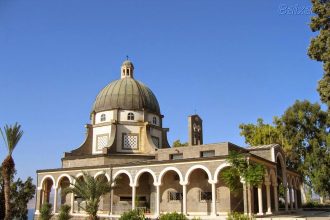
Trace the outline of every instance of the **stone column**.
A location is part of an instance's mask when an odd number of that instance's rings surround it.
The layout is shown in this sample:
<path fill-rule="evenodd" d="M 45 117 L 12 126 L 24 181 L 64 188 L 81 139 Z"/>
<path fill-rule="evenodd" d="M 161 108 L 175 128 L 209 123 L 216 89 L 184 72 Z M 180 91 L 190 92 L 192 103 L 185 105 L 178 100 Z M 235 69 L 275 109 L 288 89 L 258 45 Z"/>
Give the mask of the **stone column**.
<path fill-rule="evenodd" d="M 114 190 L 112 187 L 110 194 L 111 198 L 110 196 L 110 215 L 114 214 L 113 213 L 113 202 Z"/>
<path fill-rule="evenodd" d="M 159 184 L 155 185 L 156 187 L 156 212 L 155 214 L 157 218 L 160 214 L 160 185 Z"/>
<path fill-rule="evenodd" d="M 216 216 L 217 215 L 216 204 L 216 183 L 214 182 L 211 183 L 212 189 L 212 216 Z"/>
<path fill-rule="evenodd" d="M 43 191 L 42 193 L 42 188 L 39 188 L 38 186 L 36 197 L 35 213 L 37 214 L 41 213 L 39 211 L 41 206 Z"/>
<path fill-rule="evenodd" d="M 288 188 L 286 187 L 284 187 L 284 191 L 285 191 L 284 195 L 285 199 L 285 211 L 288 211 Z"/>
<path fill-rule="evenodd" d="M 247 197 L 248 201 L 247 202 L 248 212 L 249 216 L 251 216 L 253 212 L 253 203 L 252 192 L 251 192 L 253 188 L 254 187 L 252 187 L 249 185 L 247 185 Z"/>
<path fill-rule="evenodd" d="M 244 214 L 248 214 L 248 210 L 247 195 L 247 187 L 245 181 L 242 179 L 241 178 L 241 182 L 243 186 L 243 202 L 244 210 Z"/>
<path fill-rule="evenodd" d="M 271 213 L 272 215 L 271 206 L 271 202 L 270 187 L 271 183 L 269 182 L 265 182 L 266 189 L 267 205 L 267 210 L 266 214 L 270 215 Z"/>
<path fill-rule="evenodd" d="M 57 200 L 58 194 L 58 188 L 55 188 L 54 191 L 54 197 L 53 212 L 56 213 L 57 213 L 57 202 L 58 198 Z"/>
<path fill-rule="evenodd" d="M 295 209 L 298 210 L 298 206 L 297 193 L 297 189 L 294 189 L 294 195 L 295 205 Z"/>
<path fill-rule="evenodd" d="M 279 185 L 275 184 L 277 185 L 273 185 L 274 199 L 275 208 L 275 212 L 278 212 L 278 193 L 277 186 Z"/>
<path fill-rule="evenodd" d="M 132 210 L 134 210 L 136 208 L 135 205 L 136 189 L 136 186 L 132 186 Z"/>
<path fill-rule="evenodd" d="M 259 210 L 257 214 L 258 215 L 263 215 L 263 208 L 262 193 L 262 185 L 259 185 L 258 188 L 258 206 Z"/>
<path fill-rule="evenodd" d="M 292 191 L 292 187 L 289 187 L 289 192 L 290 206 L 290 210 L 293 210 L 293 198 Z"/>
<path fill-rule="evenodd" d="M 70 201 L 71 205 L 70 203 L 71 207 L 70 213 L 73 214 L 74 212 L 74 193 L 71 193 L 71 203 Z"/>
<path fill-rule="evenodd" d="M 187 215 L 187 184 L 184 184 L 182 185 L 183 189 L 183 214 L 186 215 Z"/>

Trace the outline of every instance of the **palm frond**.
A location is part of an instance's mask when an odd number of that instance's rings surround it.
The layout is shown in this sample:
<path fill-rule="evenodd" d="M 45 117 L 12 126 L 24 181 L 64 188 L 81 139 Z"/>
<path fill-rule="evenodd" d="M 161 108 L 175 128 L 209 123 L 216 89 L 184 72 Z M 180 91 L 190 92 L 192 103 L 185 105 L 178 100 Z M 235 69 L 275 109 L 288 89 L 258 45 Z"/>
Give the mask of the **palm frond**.
<path fill-rule="evenodd" d="M 21 130 L 21 124 L 20 126 L 17 122 L 13 125 L 5 125 L 3 129 L 3 131 L 0 127 L 0 132 L 3 139 L 8 150 L 8 155 L 12 155 L 13 152 L 18 143 L 23 135 L 23 130 Z"/>
<path fill-rule="evenodd" d="M 105 195 L 105 194 L 110 192 L 112 188 L 112 182 L 109 182 L 106 177 L 102 175 L 97 178 L 95 178 L 86 172 L 83 172 L 83 174 L 82 178 L 73 176 L 72 177 L 74 180 L 70 187 L 65 188 L 63 191 L 64 194 L 72 193 L 76 195 L 86 202 L 86 207 L 79 206 L 92 216 L 96 215 L 98 208 L 101 196 Z"/>

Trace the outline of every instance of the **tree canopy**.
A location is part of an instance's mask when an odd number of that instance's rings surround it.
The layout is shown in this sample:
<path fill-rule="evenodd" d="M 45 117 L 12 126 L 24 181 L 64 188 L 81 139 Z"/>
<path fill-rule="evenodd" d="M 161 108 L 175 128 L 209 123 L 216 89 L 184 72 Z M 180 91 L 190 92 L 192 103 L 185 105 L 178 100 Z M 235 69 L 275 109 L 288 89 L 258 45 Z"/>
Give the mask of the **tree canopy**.
<path fill-rule="evenodd" d="M 305 176 L 305 182 L 309 184 L 315 191 L 321 195 L 330 195 L 330 151 L 329 144 L 330 138 L 327 112 L 323 111 L 318 103 L 312 103 L 306 101 L 297 101 L 285 111 L 283 115 L 279 117 L 274 117 L 273 124 L 264 124 L 262 119 L 258 119 L 257 124 L 240 124 L 241 136 L 244 136 L 246 143 L 252 145 L 261 145 L 274 143 L 281 144 L 286 154 L 287 162 L 287 166 L 295 169 Z"/>
<path fill-rule="evenodd" d="M 318 35 L 316 37 L 312 38 L 308 52 L 309 57 L 312 59 L 323 63 L 323 69 L 324 71 L 322 79 L 318 83 L 318 91 L 320 95 L 321 101 L 327 105 L 330 110 L 330 0 L 311 0 L 313 7 L 312 9 L 315 14 L 311 19 L 310 27 L 313 32 L 318 32 Z"/>
<path fill-rule="evenodd" d="M 172 145 L 172 147 L 183 147 L 188 146 L 188 143 L 187 142 L 181 143 L 182 142 L 178 139 L 174 141 Z"/>
<path fill-rule="evenodd" d="M 12 214 L 12 218 L 22 219 L 23 220 L 27 220 L 28 218 L 28 209 L 27 205 L 30 200 L 34 197 L 36 189 L 36 187 L 33 183 L 33 178 L 29 177 L 24 181 L 19 178 L 15 181 L 13 181 L 12 180 L 10 189 L 11 191 L 11 202 Z M 5 210 L 4 189 L 3 179 L 1 175 L 0 176 L 0 219 L 4 219 Z M 14 177 L 14 174 L 13 173 L 11 179 L 15 178 Z M 2 170 L 2 167 L 0 167 L 0 170 Z"/>

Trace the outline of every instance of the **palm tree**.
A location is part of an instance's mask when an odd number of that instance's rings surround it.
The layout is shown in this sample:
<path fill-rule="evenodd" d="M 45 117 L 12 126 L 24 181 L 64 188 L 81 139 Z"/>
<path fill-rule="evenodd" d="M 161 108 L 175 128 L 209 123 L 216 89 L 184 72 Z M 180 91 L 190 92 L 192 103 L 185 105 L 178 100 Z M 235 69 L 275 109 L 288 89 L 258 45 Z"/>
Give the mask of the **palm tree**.
<path fill-rule="evenodd" d="M 11 212 L 10 201 L 10 188 L 11 180 L 12 176 L 15 171 L 15 165 L 14 161 L 12 157 L 12 154 L 16 146 L 21 138 L 23 134 L 23 130 L 22 132 L 21 127 L 22 126 L 17 123 L 13 124 L 15 125 L 5 125 L 3 131 L 0 127 L 0 132 L 2 136 L 8 151 L 8 155 L 7 156 L 4 160 L 2 164 L 2 174 L 4 181 L 5 206 L 5 220 L 9 220 L 11 219 L 11 215 L 10 210 Z"/>
<path fill-rule="evenodd" d="M 73 176 L 73 177 L 75 181 L 71 185 L 71 187 L 67 187 L 64 191 L 63 190 L 64 194 L 73 193 L 77 196 L 79 197 L 86 202 L 86 207 L 79 207 L 86 211 L 89 215 L 89 219 L 92 220 L 96 220 L 98 219 L 97 214 L 99 206 L 99 204 L 101 196 L 106 194 L 110 192 L 112 188 L 112 182 L 108 182 L 107 178 L 103 175 L 100 176 L 100 178 L 95 178 L 89 174 L 85 172 L 83 172 L 83 178 L 78 178 Z"/>

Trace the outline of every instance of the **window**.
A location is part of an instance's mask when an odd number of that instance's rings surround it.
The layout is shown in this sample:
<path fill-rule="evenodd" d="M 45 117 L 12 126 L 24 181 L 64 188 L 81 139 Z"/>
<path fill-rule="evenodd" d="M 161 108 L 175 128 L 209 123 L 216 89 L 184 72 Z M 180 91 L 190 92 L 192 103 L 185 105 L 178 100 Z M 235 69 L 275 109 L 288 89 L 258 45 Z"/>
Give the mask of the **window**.
<path fill-rule="evenodd" d="M 170 159 L 172 160 L 176 160 L 183 159 L 183 154 L 182 153 L 179 153 L 175 154 L 170 154 Z"/>
<path fill-rule="evenodd" d="M 168 193 L 168 199 L 169 201 L 173 201 L 182 200 L 183 198 L 183 193 L 181 192 L 172 192 L 174 191 Z"/>
<path fill-rule="evenodd" d="M 215 155 L 215 151 L 213 150 L 209 150 L 211 151 L 204 151 L 200 152 L 200 157 L 214 157 Z"/>
<path fill-rule="evenodd" d="M 134 115 L 131 111 L 129 114 L 128 112 L 127 119 L 128 120 L 134 120 Z"/>
<path fill-rule="evenodd" d="M 106 121 L 106 115 L 104 114 L 102 114 L 100 118 L 101 123 L 102 122 Z"/>
<path fill-rule="evenodd" d="M 132 202 L 132 197 L 130 196 L 120 196 L 120 201 L 131 202 Z M 147 201 L 145 196 L 138 196 L 135 198 L 139 201 Z"/>
<path fill-rule="evenodd" d="M 138 135 L 136 134 L 123 134 L 122 146 L 124 150 L 137 150 L 138 148 Z"/>
<path fill-rule="evenodd" d="M 107 147 L 108 143 L 108 138 L 109 138 L 107 134 L 103 135 L 98 135 L 97 138 L 97 149 L 100 150 L 104 148 L 105 147 Z"/>
<path fill-rule="evenodd" d="M 211 201 L 212 199 L 212 192 L 206 192 L 200 191 L 200 201 Z"/>
<path fill-rule="evenodd" d="M 153 124 L 156 125 L 157 125 L 157 118 L 155 117 L 153 117 Z"/>

